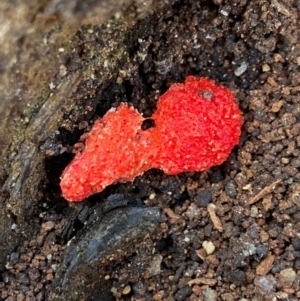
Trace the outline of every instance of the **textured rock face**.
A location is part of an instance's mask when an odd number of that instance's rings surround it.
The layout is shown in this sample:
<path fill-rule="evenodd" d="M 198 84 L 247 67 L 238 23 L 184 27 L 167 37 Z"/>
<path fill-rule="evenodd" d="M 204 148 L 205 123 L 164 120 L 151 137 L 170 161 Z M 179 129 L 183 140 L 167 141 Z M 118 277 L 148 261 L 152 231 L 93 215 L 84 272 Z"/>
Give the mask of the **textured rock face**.
<path fill-rule="evenodd" d="M 40 106 L 41 89 L 48 85 L 50 80 L 58 72 L 60 64 L 57 53 L 62 44 L 76 32 L 82 24 L 99 24 L 105 21 L 118 11 L 130 4 L 131 0 L 125 0 L 115 1 L 113 6 L 105 1 L 90 1 L 83 7 L 79 2 L 59 1 L 30 1 L 24 2 L 19 0 L 12 2 L 4 1 L 0 3 L 0 23 L 1 33 L 0 38 L 1 48 L 0 52 L 1 64 L 0 90 L 1 94 L 0 121 L 0 141 L 1 147 L 0 154 L 4 154 L 11 142 L 12 135 L 9 131 L 13 131 L 15 135 L 19 135 L 18 129 L 14 129 L 12 125 L 15 121 L 20 122 L 19 115 L 25 111 L 28 106 Z M 15 143 L 19 143 L 18 139 L 14 137 Z M 29 121 L 24 120 L 25 124 Z"/>
<path fill-rule="evenodd" d="M 74 105 L 74 94 L 84 79 L 89 77 L 82 67 L 79 73 L 80 65 L 69 67 L 64 63 L 68 60 L 64 56 L 70 43 L 70 39 L 80 28 L 84 24 L 100 24 L 106 21 L 117 12 L 128 7 L 134 1 L 128 0 L 120 0 L 114 1 L 114 5 L 107 1 L 90 1 L 83 6 L 80 1 L 29 1 L 25 2 L 16 0 L 12 2 L 4 1 L 0 3 L 0 41 L 1 45 L 0 54 L 0 95 L 1 99 L 0 114 L 0 184 L 2 188 L 0 207 L 0 269 L 5 265 L 6 255 L 28 235 L 32 233 L 35 228 L 34 223 L 27 224 L 26 219 L 34 212 L 34 205 L 43 197 L 40 192 L 41 182 L 45 179 L 44 162 L 45 157 L 40 151 L 40 145 L 51 136 L 63 121 L 64 110 L 69 111 Z M 136 1 L 137 6 L 131 15 L 132 24 L 163 3 L 152 5 L 152 1 L 144 2 L 148 5 L 139 5 Z M 104 82 L 114 68 L 116 60 L 106 70 L 108 74 L 101 76 Z M 99 60 L 102 66 L 105 55 L 102 50 L 103 57 Z M 121 54 L 123 45 L 119 47 Z M 127 28 L 125 23 L 122 28 Z M 17 227 L 11 227 L 16 223 Z"/>

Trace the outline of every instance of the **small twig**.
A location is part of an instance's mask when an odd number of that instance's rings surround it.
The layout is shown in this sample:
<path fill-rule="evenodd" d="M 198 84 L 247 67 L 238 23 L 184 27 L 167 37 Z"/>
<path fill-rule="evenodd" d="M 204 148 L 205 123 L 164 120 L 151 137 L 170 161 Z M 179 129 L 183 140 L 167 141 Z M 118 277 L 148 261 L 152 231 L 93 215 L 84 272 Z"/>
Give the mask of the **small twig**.
<path fill-rule="evenodd" d="M 288 9 L 283 5 L 276 0 L 274 0 L 272 1 L 274 5 L 278 11 L 279 12 L 283 14 L 288 17 L 290 17 L 290 13 Z"/>
<path fill-rule="evenodd" d="M 248 205 L 251 205 L 255 203 L 265 196 L 266 195 L 270 193 L 276 186 L 276 185 L 282 181 L 283 180 L 279 179 L 264 188 L 256 195 L 248 201 Z"/>
<path fill-rule="evenodd" d="M 180 219 L 181 217 L 181 216 L 177 214 L 169 208 L 165 208 L 164 211 L 169 217 L 170 218 L 176 220 Z"/>
<path fill-rule="evenodd" d="M 207 208 L 208 212 L 214 226 L 219 232 L 223 232 L 223 227 L 220 218 L 217 216 L 215 211 L 216 207 L 214 204 L 210 203 Z"/>

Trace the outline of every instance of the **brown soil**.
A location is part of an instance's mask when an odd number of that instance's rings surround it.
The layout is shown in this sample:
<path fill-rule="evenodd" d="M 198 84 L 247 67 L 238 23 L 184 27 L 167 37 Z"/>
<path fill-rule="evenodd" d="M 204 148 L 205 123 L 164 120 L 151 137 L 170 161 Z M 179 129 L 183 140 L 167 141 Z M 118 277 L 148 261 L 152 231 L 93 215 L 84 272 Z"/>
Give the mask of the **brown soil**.
<path fill-rule="evenodd" d="M 63 121 L 39 148 L 44 153 L 47 180 L 41 190 L 44 200 L 33 209 L 33 222 L 41 228 L 7 257 L 6 268 L 0 279 L 0 300 L 67 300 L 63 291 L 58 298 L 53 292 L 58 289 L 52 285 L 55 274 L 68 251 L 67 242 L 76 234 L 88 231 L 84 225 L 87 218 L 85 211 L 91 212 L 113 195 L 122 195 L 131 205 L 138 201 L 148 206 L 160 208 L 161 215 L 159 229 L 154 233 L 146 234 L 143 240 L 121 250 L 122 255 L 98 268 L 101 288 L 86 278 L 80 300 L 164 300 L 168 301 L 223 300 L 229 301 L 264 300 L 300 300 L 300 161 L 299 156 L 300 138 L 300 32 L 299 25 L 300 5 L 297 0 L 257 0 L 253 1 L 239 0 L 192 1 L 182 0 L 160 12 L 145 18 L 128 30 L 124 30 L 123 15 L 102 26 L 82 28 L 73 39 L 70 46 L 60 54 L 62 65 L 69 73 L 85 69 L 84 79 L 73 96 L 75 106 L 71 112 L 66 109 Z M 208 77 L 232 89 L 244 116 L 243 132 L 239 144 L 224 164 L 206 171 L 168 176 L 157 170 L 151 170 L 131 183 L 117 184 L 79 204 L 71 204 L 62 199 L 59 188 L 59 175 L 72 157 L 72 146 L 84 131 L 88 130 L 94 120 L 122 101 L 128 101 L 146 116 L 151 116 L 157 99 L 173 82 L 181 82 L 189 74 Z M 126 46 L 124 52 L 119 53 L 118 42 Z M 116 61 L 114 69 L 108 68 Z M 125 19 L 131 17 L 128 10 Z"/>

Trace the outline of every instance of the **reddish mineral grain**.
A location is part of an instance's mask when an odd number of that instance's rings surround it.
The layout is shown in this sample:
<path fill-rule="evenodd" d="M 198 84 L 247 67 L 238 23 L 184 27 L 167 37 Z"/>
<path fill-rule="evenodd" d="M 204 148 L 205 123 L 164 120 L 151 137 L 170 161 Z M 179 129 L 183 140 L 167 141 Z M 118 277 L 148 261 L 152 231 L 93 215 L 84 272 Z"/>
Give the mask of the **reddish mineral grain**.
<path fill-rule="evenodd" d="M 152 168 L 162 169 L 165 173 L 172 175 L 188 171 L 201 171 L 224 162 L 233 148 L 238 142 L 241 133 L 242 119 L 241 114 L 229 89 L 217 85 L 211 80 L 189 76 L 183 84 L 173 84 L 166 93 L 159 98 L 156 111 L 152 117 L 156 126 L 144 131 L 140 127 L 145 119 L 134 109 L 122 103 L 117 110 L 111 110 L 102 118 L 96 121 L 91 131 L 80 138 L 85 145 L 84 150 L 77 153 L 74 159 L 65 169 L 61 178 L 61 187 L 64 197 L 70 201 L 80 201 L 92 194 L 99 192 L 112 183 L 131 181 L 137 176 Z"/>

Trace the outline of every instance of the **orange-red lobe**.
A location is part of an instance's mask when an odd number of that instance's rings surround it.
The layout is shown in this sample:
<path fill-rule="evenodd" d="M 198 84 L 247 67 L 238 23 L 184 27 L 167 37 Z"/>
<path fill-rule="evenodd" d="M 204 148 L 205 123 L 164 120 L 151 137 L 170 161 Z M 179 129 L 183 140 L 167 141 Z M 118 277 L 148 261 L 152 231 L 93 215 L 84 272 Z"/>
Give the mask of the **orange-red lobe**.
<path fill-rule="evenodd" d="M 91 131 L 82 137 L 86 148 L 81 152 L 77 153 L 72 162 L 67 166 L 62 175 L 61 180 L 61 188 L 64 196 L 67 200 L 74 201 L 80 201 L 93 194 L 101 191 L 107 186 L 115 182 L 121 182 L 132 181 L 135 177 L 152 167 L 151 163 L 147 162 L 147 154 L 149 147 L 148 133 L 142 133 L 141 126 L 144 119 L 137 111 L 122 103 L 116 111 L 109 111 L 102 119 L 96 120 Z"/>
<path fill-rule="evenodd" d="M 234 100 L 234 97 L 230 90 L 222 86 L 217 86 L 214 81 L 203 78 L 198 79 L 192 76 L 188 76 L 184 84 L 173 84 L 166 93 L 161 96 L 157 104 L 157 110 L 152 116 L 157 126 L 155 129 L 160 141 L 160 156 L 156 157 L 155 167 L 162 169 L 168 174 L 177 174 L 181 172 L 192 171 L 201 171 L 215 165 L 219 165 L 225 161 L 232 149 L 238 142 L 241 132 L 242 120 L 240 111 Z"/>

